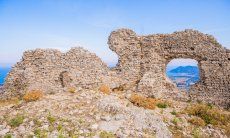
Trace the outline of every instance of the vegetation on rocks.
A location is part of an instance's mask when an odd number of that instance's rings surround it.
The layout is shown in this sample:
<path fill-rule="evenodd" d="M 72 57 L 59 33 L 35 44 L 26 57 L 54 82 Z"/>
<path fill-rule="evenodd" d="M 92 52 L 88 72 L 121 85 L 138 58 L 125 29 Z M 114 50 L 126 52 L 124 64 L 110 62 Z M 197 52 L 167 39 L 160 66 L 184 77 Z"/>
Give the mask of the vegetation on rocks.
<path fill-rule="evenodd" d="M 193 117 L 187 121 L 194 125 L 203 127 L 204 125 L 205 127 L 205 121 L 199 117 Z"/>
<path fill-rule="evenodd" d="M 116 136 L 114 134 L 110 132 L 102 131 L 100 134 L 100 138 L 116 138 Z"/>
<path fill-rule="evenodd" d="M 156 104 L 158 108 L 167 108 L 168 107 L 167 103 L 163 102 L 160 102 Z"/>
<path fill-rule="evenodd" d="M 157 100 L 152 98 L 148 98 L 143 96 L 141 96 L 137 94 L 132 94 L 130 99 L 130 103 L 131 102 L 135 105 L 141 107 L 143 107 L 147 109 L 155 109 Z"/>
<path fill-rule="evenodd" d="M 169 112 L 173 115 L 177 115 L 177 113 L 174 109 L 172 112 Z"/>
<path fill-rule="evenodd" d="M 12 135 L 11 134 L 7 134 L 3 137 L 6 138 L 12 138 Z"/>
<path fill-rule="evenodd" d="M 69 87 L 68 90 L 68 92 L 73 93 L 77 92 L 76 91 L 76 88 L 72 87 Z"/>
<path fill-rule="evenodd" d="M 193 115 L 199 117 L 204 120 L 206 124 L 219 125 L 225 125 L 229 123 L 230 123 L 230 114 L 228 114 L 222 110 L 219 109 L 215 107 L 207 105 L 208 104 L 199 103 L 201 104 L 193 104 L 185 109 L 185 110 L 189 115 Z"/>
<path fill-rule="evenodd" d="M 137 94 L 132 94 L 129 100 L 130 100 L 130 102 L 137 106 L 142 107 L 144 107 L 146 109 L 155 109 L 156 105 L 159 108 L 167 108 L 169 106 L 169 102 L 168 104 L 167 102 L 162 100 L 149 97 L 145 97 Z"/>
<path fill-rule="evenodd" d="M 39 138 L 46 138 L 47 136 L 47 131 L 39 129 L 35 129 L 34 132 L 35 136 Z"/>
<path fill-rule="evenodd" d="M 51 124 L 53 124 L 56 120 L 56 118 L 49 113 L 47 117 L 48 122 Z"/>
<path fill-rule="evenodd" d="M 0 127 L 0 137 L 8 136 L 17 137 L 23 136 L 28 137 L 79 137 L 94 137 L 104 138 L 127 137 L 170 137 L 172 133 L 172 137 L 199 137 L 203 135 L 207 137 L 216 136 L 229 136 L 228 124 L 220 126 L 206 125 L 206 122 L 196 114 L 191 112 L 188 113 L 191 103 L 164 100 L 142 96 L 136 93 L 124 91 L 122 92 L 114 92 L 108 95 L 97 91 L 99 90 L 85 90 L 85 89 L 74 94 L 69 93 L 67 88 L 62 93 L 54 94 L 46 94 L 46 98 L 36 101 L 32 103 L 22 102 L 16 105 L 12 104 L 8 106 L 1 107 L 0 118 L 0 124 L 6 124 L 6 127 Z M 209 105 L 204 105 L 210 110 L 216 109 L 216 107 Z M 159 103 L 163 105 L 167 105 L 167 108 L 160 108 L 156 105 Z M 136 131 L 140 126 L 144 128 L 140 131 Z M 120 96 L 124 96 L 126 98 L 120 98 Z M 146 109 L 156 109 L 154 110 L 144 110 Z M 184 114 L 180 112 L 185 110 Z M 224 114 L 226 112 L 221 110 Z"/>
<path fill-rule="evenodd" d="M 24 117 L 25 116 L 21 115 L 18 114 L 17 116 L 13 118 L 9 121 L 9 125 L 12 127 L 17 127 L 21 124 L 23 123 Z"/>
<path fill-rule="evenodd" d="M 180 120 L 179 119 L 175 117 L 175 118 L 172 119 L 174 120 L 170 121 L 175 125 L 177 125 Z"/>
<path fill-rule="evenodd" d="M 19 99 L 15 97 L 16 98 L 12 98 L 7 100 L 0 100 L 0 106 L 4 106 L 12 104 L 16 104 L 19 103 Z"/>
<path fill-rule="evenodd" d="M 200 103 L 194 104 L 193 104 L 189 106 L 184 111 L 190 115 L 196 116 L 198 118 L 194 118 L 188 121 L 196 125 L 203 126 L 209 124 L 210 124 L 217 127 L 223 128 L 226 132 L 230 134 L 229 125 L 230 127 L 230 116 L 229 112 L 219 109 L 216 107 L 209 104 Z M 198 119 L 199 118 L 201 119 Z M 202 120 L 204 121 L 201 121 Z"/>
<path fill-rule="evenodd" d="M 23 97 L 23 99 L 24 101 L 29 102 L 38 100 L 43 97 L 43 92 L 39 90 L 34 90 L 27 92 Z"/>
<path fill-rule="evenodd" d="M 99 91 L 105 94 L 109 94 L 111 91 L 110 87 L 104 84 L 99 87 Z"/>

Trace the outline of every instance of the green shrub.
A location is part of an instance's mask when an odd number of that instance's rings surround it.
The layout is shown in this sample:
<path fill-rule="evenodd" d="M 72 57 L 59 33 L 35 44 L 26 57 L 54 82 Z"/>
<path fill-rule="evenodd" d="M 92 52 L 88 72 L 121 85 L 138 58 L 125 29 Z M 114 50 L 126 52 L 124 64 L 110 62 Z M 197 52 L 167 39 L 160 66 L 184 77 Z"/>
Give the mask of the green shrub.
<path fill-rule="evenodd" d="M 57 126 L 57 130 L 60 131 L 61 131 L 63 127 L 62 124 L 60 124 Z"/>
<path fill-rule="evenodd" d="M 43 123 L 36 118 L 34 118 L 33 121 L 36 126 L 40 127 L 42 124 Z"/>
<path fill-rule="evenodd" d="M 11 119 L 9 123 L 10 126 L 12 127 L 16 127 L 20 126 L 21 123 L 22 125 L 24 118 L 25 117 L 21 115 L 17 115 L 16 117 Z"/>
<path fill-rule="evenodd" d="M 177 125 L 180 120 L 179 119 L 175 117 L 171 122 L 175 125 Z"/>
<path fill-rule="evenodd" d="M 36 137 L 37 138 L 47 138 L 47 134 L 46 130 L 36 129 L 35 128 L 34 133 Z"/>
<path fill-rule="evenodd" d="M 201 134 L 199 133 L 201 133 L 199 128 L 195 128 L 194 130 L 193 128 L 192 134 L 194 138 L 201 138 Z"/>
<path fill-rule="evenodd" d="M 160 108 L 167 108 L 169 106 L 167 104 L 163 102 L 159 102 L 158 104 L 157 102 L 157 107 Z"/>
<path fill-rule="evenodd" d="M 5 135 L 4 138 L 12 138 L 12 135 L 9 133 Z"/>
<path fill-rule="evenodd" d="M 173 115 L 177 115 L 177 113 L 174 109 L 171 113 Z"/>
<path fill-rule="evenodd" d="M 56 121 L 56 118 L 54 117 L 49 113 L 47 117 L 47 119 L 51 125 L 52 124 Z"/>

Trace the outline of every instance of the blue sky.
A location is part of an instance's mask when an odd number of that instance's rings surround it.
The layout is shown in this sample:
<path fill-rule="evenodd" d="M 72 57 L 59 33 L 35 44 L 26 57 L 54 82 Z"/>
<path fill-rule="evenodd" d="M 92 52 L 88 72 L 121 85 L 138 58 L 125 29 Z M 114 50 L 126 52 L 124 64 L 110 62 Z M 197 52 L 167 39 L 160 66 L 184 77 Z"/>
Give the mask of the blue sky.
<path fill-rule="evenodd" d="M 110 32 L 119 28 L 129 28 L 134 30 L 137 34 L 142 35 L 156 33 L 171 33 L 177 30 L 182 30 L 189 28 L 200 30 L 202 32 L 214 35 L 223 46 L 230 48 L 230 1 L 228 0 L 173 0 L 0 0 L 0 67 L 12 65 L 21 58 L 23 51 L 30 49 L 41 48 L 56 48 L 65 51 L 75 46 L 81 46 L 92 52 L 95 52 L 104 61 L 109 64 L 113 64 L 117 62 L 117 55 L 108 49 L 107 40 Z"/>

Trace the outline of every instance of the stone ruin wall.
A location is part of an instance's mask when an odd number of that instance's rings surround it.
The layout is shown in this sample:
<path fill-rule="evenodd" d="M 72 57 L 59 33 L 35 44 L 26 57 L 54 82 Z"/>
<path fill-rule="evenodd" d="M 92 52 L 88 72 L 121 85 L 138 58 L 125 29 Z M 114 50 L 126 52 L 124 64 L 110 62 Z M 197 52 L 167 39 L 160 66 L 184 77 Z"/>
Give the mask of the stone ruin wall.
<path fill-rule="evenodd" d="M 21 62 L 19 62 L 14 66 L 9 74 L 6 79 L 4 86 L 5 92 L 3 97 L 7 97 L 20 96 L 24 95 L 26 91 L 37 89 L 44 91 L 46 93 L 53 93 L 61 91 L 65 88 L 78 87 L 80 86 L 84 88 L 93 88 L 100 85 L 108 82 L 112 82 L 110 79 L 116 80 L 116 78 L 111 78 L 110 75 L 109 69 L 106 64 L 101 61 L 101 59 L 94 54 L 82 48 L 73 48 L 66 53 L 61 53 L 60 51 L 52 49 L 40 49 L 32 50 L 24 52 Z"/>
<path fill-rule="evenodd" d="M 96 88 L 102 84 L 106 84 L 113 88 L 117 87 L 124 84 L 134 86 L 133 90 L 137 91 L 147 96 L 153 96 L 157 98 L 171 98 L 185 100 L 189 98 L 189 96 L 177 89 L 175 85 L 166 76 L 165 71 L 168 62 L 176 58 L 190 58 L 198 61 L 200 72 L 200 81 L 191 87 L 190 92 L 190 97 L 194 100 L 200 100 L 216 104 L 225 107 L 229 107 L 230 101 L 230 51 L 224 48 L 211 36 L 192 30 L 187 30 L 180 32 L 175 32 L 171 34 L 159 34 L 144 36 L 138 36 L 132 30 L 126 29 L 120 29 L 111 33 L 108 43 L 111 50 L 115 52 L 119 58 L 117 66 L 113 69 L 109 69 L 107 65 L 101 61 L 101 59 L 94 54 L 87 51 L 81 48 L 74 48 L 66 53 L 61 53 L 60 51 L 51 49 L 47 50 L 38 49 L 33 51 L 26 51 L 23 56 L 22 61 L 17 63 L 6 78 L 6 82 L 4 86 L 5 92 L 3 97 L 11 97 L 17 95 L 23 95 L 26 90 L 39 88 L 48 93 L 58 91 L 68 87 Z"/>
<path fill-rule="evenodd" d="M 132 30 L 122 29 L 111 33 L 109 40 L 109 44 L 111 49 L 119 55 L 119 62 L 118 67 L 130 81 L 139 81 L 137 88 L 138 91 L 147 95 L 148 96 L 152 96 L 160 98 L 168 98 L 172 97 L 175 99 L 184 99 L 189 98 L 181 92 L 166 78 L 166 69 L 167 63 L 176 58 L 190 58 L 198 61 L 200 72 L 200 81 L 191 87 L 189 96 L 194 100 L 199 100 L 215 104 L 229 108 L 230 106 L 230 54 L 229 50 L 222 47 L 212 36 L 193 30 L 187 30 L 170 34 L 159 34 L 144 36 L 138 36 Z"/>

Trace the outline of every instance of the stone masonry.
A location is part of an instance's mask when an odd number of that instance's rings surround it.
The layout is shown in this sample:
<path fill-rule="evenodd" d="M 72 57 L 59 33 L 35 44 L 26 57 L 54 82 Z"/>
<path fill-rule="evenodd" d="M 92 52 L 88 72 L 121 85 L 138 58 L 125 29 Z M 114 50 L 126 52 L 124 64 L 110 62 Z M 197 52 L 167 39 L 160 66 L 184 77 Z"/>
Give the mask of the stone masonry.
<path fill-rule="evenodd" d="M 119 29 L 111 33 L 108 43 L 111 50 L 117 53 L 119 60 L 117 66 L 113 69 L 109 69 L 107 65 L 100 60 L 97 56 L 81 48 L 74 48 L 65 54 L 57 50 L 47 49 L 46 50 L 38 49 L 31 51 L 26 51 L 23 56 L 22 60 L 15 65 L 9 74 L 4 85 L 4 94 L 0 97 L 5 97 L 22 96 L 28 89 L 41 89 L 45 92 L 49 93 L 58 91 L 64 88 L 72 87 L 95 88 L 103 84 L 109 85 L 112 89 L 121 85 L 134 85 L 134 90 L 148 96 L 160 98 L 186 99 L 190 98 L 216 104 L 223 107 L 229 108 L 230 104 L 230 50 L 223 47 L 211 36 L 194 30 L 187 30 L 170 34 L 157 34 L 145 36 L 138 36 L 132 30 L 126 29 Z M 200 81 L 191 87 L 189 92 L 189 96 L 177 89 L 175 85 L 167 78 L 165 72 L 167 63 L 176 58 L 190 58 L 198 61 L 200 72 Z"/>
<path fill-rule="evenodd" d="M 80 86 L 84 88 L 92 88 L 102 84 L 106 79 L 103 78 L 108 78 L 108 73 L 109 69 L 106 64 L 101 61 L 95 54 L 93 54 L 82 48 L 73 48 L 66 53 L 62 53 L 58 50 L 50 49 L 42 50 L 44 49 L 37 49 L 33 51 L 25 51 L 21 62 L 19 62 L 14 66 L 6 79 L 4 86 L 6 97 L 18 96 L 22 96 L 27 91 L 33 89 L 40 89 L 47 93 L 51 93 L 62 90 L 62 88 L 66 88 Z"/>
<path fill-rule="evenodd" d="M 190 58 L 198 61 L 200 72 L 200 81 L 194 85 L 192 87 L 189 92 L 191 98 L 195 100 L 199 100 L 212 103 L 229 108 L 230 106 L 230 50 L 223 48 L 212 36 L 193 30 L 187 30 L 170 34 L 159 34 L 144 36 L 138 36 L 132 30 L 122 29 L 111 33 L 108 44 L 113 51 L 117 53 L 119 57 L 118 70 L 120 70 L 128 81 L 135 81 L 139 82 L 137 87 L 138 91 L 147 95 L 162 98 L 167 97 L 180 98 L 184 98 L 183 93 L 179 92 L 177 88 L 167 79 L 165 72 L 167 64 L 173 59 L 178 58 Z"/>

